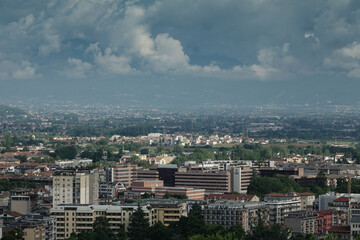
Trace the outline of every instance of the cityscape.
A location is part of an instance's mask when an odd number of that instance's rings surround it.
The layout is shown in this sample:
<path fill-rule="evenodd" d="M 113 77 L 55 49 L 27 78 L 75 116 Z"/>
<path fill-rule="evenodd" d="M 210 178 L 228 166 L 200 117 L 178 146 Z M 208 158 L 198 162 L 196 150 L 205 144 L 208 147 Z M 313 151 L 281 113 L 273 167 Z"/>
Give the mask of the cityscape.
<path fill-rule="evenodd" d="M 360 240 L 360 13 L 360 2 L 355 0 L 299 1 L 275 0 L 170 0 L 0 0 L 0 240 L 328 240 Z"/>

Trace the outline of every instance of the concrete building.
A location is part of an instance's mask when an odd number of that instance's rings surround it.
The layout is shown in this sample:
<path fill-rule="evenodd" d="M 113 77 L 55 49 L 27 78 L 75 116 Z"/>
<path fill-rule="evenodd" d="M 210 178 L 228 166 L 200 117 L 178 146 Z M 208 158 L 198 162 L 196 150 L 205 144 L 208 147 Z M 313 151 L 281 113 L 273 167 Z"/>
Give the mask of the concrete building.
<path fill-rule="evenodd" d="M 14 211 L 23 214 L 29 214 L 31 211 L 31 203 L 30 196 L 17 195 L 15 196 L 11 196 L 10 201 L 10 211 Z"/>
<path fill-rule="evenodd" d="M 248 186 L 249 186 L 251 181 L 253 172 L 251 168 L 247 166 L 243 166 L 239 167 L 236 167 L 231 170 L 232 174 L 232 191 L 246 194 Z"/>
<path fill-rule="evenodd" d="M 351 239 L 356 239 L 356 238 L 360 233 L 360 202 L 355 202 L 351 204 L 350 211 L 350 225 L 351 235 Z"/>
<path fill-rule="evenodd" d="M 174 187 L 164 186 L 163 180 L 138 180 L 133 182 L 131 186 L 124 194 L 125 197 L 130 198 L 141 198 L 141 195 L 145 193 L 153 194 L 155 198 L 162 199 L 166 194 L 174 196 L 179 195 L 183 195 L 187 197 L 187 199 L 194 200 L 204 200 L 205 196 L 205 189 L 198 189 L 183 187 Z"/>
<path fill-rule="evenodd" d="M 301 210 L 306 210 L 309 205 L 311 205 L 312 207 L 314 200 L 315 202 L 315 194 L 307 192 L 303 192 L 305 193 L 296 193 L 297 196 L 300 196 L 300 206 Z"/>
<path fill-rule="evenodd" d="M 244 229 L 247 232 L 251 231 L 254 227 L 258 225 L 259 218 L 261 218 L 265 225 L 269 223 L 269 213 L 268 208 L 264 202 L 250 202 L 228 201 L 219 201 L 204 207 L 204 217 L 206 222 L 210 224 L 215 224 L 222 225 L 228 228 L 235 225 L 241 225 Z"/>
<path fill-rule="evenodd" d="M 284 218 L 284 225 L 288 227 L 292 230 L 293 233 L 302 234 L 313 234 L 317 233 L 317 219 L 318 215 L 315 213 L 303 211 L 299 211 L 297 212 L 293 212 L 289 213 L 287 217 Z"/>
<path fill-rule="evenodd" d="M 39 214 L 27 214 L 16 218 L 16 219 L 6 227 L 13 228 L 21 228 L 24 233 L 23 239 L 30 240 L 56 240 L 56 225 L 55 218 L 49 217 L 45 217 Z"/>
<path fill-rule="evenodd" d="M 136 164 L 123 164 L 119 165 L 116 165 L 112 167 L 107 170 L 107 182 L 112 183 L 120 183 L 124 184 L 125 188 L 131 185 L 132 181 L 137 180 L 138 171 L 142 171 L 142 168 L 137 166 Z"/>
<path fill-rule="evenodd" d="M 269 223 L 272 224 L 284 224 L 284 220 L 288 215 L 289 213 L 294 212 L 300 211 L 300 197 L 295 195 L 283 194 L 267 194 L 264 198 L 266 204 L 269 208 Z"/>
<path fill-rule="evenodd" d="M 91 170 L 93 171 L 84 171 L 80 172 L 72 171 L 68 171 L 56 172 L 53 177 L 53 192 L 54 190 L 53 199 L 53 207 L 62 204 L 97 204 L 99 199 L 99 176 L 97 171 Z"/>
<path fill-rule="evenodd" d="M 232 192 L 231 183 L 231 171 L 205 171 L 201 170 L 197 171 L 193 171 L 179 172 L 175 172 L 175 187 L 185 187 L 198 188 L 205 189 L 206 193 L 216 193 Z"/>
<path fill-rule="evenodd" d="M 152 208 L 153 212 L 152 214 L 153 218 L 153 222 L 160 222 L 164 224 L 167 227 L 170 223 L 179 221 L 180 218 L 187 215 L 186 206 L 186 204 L 173 202 L 174 203 L 151 203 L 150 205 Z"/>
<path fill-rule="evenodd" d="M 93 224 L 97 217 L 105 217 L 109 221 L 110 227 L 115 233 L 118 230 L 121 224 L 124 224 L 126 228 L 129 226 L 130 218 L 131 214 L 137 209 L 138 205 L 122 205 L 118 206 L 112 205 L 64 205 L 62 206 L 56 206 L 51 209 L 50 213 L 52 217 L 56 218 L 57 228 L 56 235 L 58 240 L 69 238 L 71 233 L 79 233 L 82 231 L 92 231 L 93 227 Z M 142 205 L 141 207 L 147 217 L 148 217 L 150 225 L 154 224 L 153 220 L 152 215 L 153 212 L 150 205 Z"/>

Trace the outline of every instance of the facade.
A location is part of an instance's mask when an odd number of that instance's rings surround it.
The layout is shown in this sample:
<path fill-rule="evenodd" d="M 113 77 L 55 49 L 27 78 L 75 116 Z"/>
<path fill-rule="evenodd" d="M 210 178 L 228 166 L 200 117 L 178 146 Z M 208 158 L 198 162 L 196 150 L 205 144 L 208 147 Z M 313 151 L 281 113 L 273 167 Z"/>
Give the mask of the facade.
<path fill-rule="evenodd" d="M 184 172 L 175 172 L 175 187 L 185 187 L 205 189 L 206 193 L 212 193 L 219 192 L 217 193 L 232 192 L 231 185 L 231 171 L 201 171 L 203 170 L 195 171 L 192 170 Z"/>
<path fill-rule="evenodd" d="M 270 223 L 269 222 L 269 210 L 265 203 L 261 202 L 249 202 L 227 201 L 218 201 L 205 207 L 204 212 L 205 221 L 210 224 L 215 224 L 222 225 L 228 228 L 234 225 L 242 225 L 245 231 L 248 232 L 254 227 L 258 225 L 259 218 L 266 224 Z"/>
<path fill-rule="evenodd" d="M 232 169 L 232 191 L 238 192 L 241 193 L 246 194 L 248 186 L 249 186 L 252 178 L 252 175 L 253 173 L 251 168 L 247 166 L 244 166 L 240 167 L 236 167 Z"/>
<path fill-rule="evenodd" d="M 71 233 L 79 233 L 82 231 L 92 231 L 93 227 L 93 224 L 97 217 L 105 217 L 109 221 L 110 227 L 115 233 L 118 230 L 121 224 L 124 224 L 126 228 L 129 226 L 130 218 L 131 214 L 137 209 L 138 205 L 123 205 L 119 206 L 111 205 L 63 205 L 54 207 L 49 211 L 52 217 L 56 218 L 57 227 L 56 232 L 58 240 L 69 238 Z M 153 225 L 152 211 L 149 205 L 140 206 L 149 220 L 150 225 Z"/>
<path fill-rule="evenodd" d="M 179 203 L 173 202 L 175 203 L 152 203 L 150 204 L 152 208 L 153 213 L 152 214 L 154 223 L 155 222 L 160 222 L 167 226 L 171 223 L 174 222 L 178 222 L 181 217 L 186 215 L 186 204 Z"/>
<path fill-rule="evenodd" d="M 86 171 L 82 172 L 70 171 L 65 171 L 61 172 L 57 172 L 53 177 L 53 192 L 54 190 L 53 199 L 53 207 L 61 204 L 97 204 L 99 200 L 99 176 L 97 171 Z"/>
<path fill-rule="evenodd" d="M 303 211 L 299 211 L 297 212 L 293 212 L 288 214 L 288 216 L 284 218 L 284 225 L 288 227 L 292 230 L 293 233 L 302 234 L 313 234 L 317 233 L 317 219 L 318 215 L 315 213 Z"/>
<path fill-rule="evenodd" d="M 323 210 L 315 212 L 318 214 L 317 221 L 317 235 L 327 235 L 329 230 L 331 226 L 336 225 L 337 225 L 337 223 L 335 211 L 331 210 Z"/>
<path fill-rule="evenodd" d="M 358 202 L 356 203 L 352 203 L 350 209 L 350 225 L 351 235 L 351 239 L 356 239 L 356 235 L 357 237 L 360 233 L 360 203 Z"/>
<path fill-rule="evenodd" d="M 269 195 L 265 195 L 264 201 L 265 199 L 266 204 L 269 208 L 269 223 L 272 224 L 284 224 L 284 219 L 287 217 L 289 213 L 294 212 L 300 211 L 300 197 L 291 195 L 283 194 L 267 194 Z"/>
<path fill-rule="evenodd" d="M 351 233 L 350 226 L 331 226 L 329 230 L 329 234 L 332 234 L 334 238 L 334 239 L 343 240 L 350 240 L 351 238 Z"/>
<path fill-rule="evenodd" d="M 154 194 L 154 197 L 160 199 L 164 198 L 165 195 L 183 195 L 187 197 L 187 199 L 194 200 L 204 200 L 205 196 L 205 189 L 198 189 L 182 187 L 174 187 L 164 186 L 163 180 L 138 180 L 134 181 L 130 188 L 124 193 L 125 197 L 130 198 L 141 198 L 141 195 L 145 193 Z"/>
<path fill-rule="evenodd" d="M 304 193 L 297 193 L 298 196 L 300 196 L 300 206 L 301 210 L 305 210 L 308 208 L 306 207 L 310 205 L 312 206 L 315 200 L 315 194 L 306 192 Z"/>
<path fill-rule="evenodd" d="M 15 196 L 11 196 L 10 201 L 10 210 L 13 211 L 23 214 L 29 214 L 31 211 L 31 203 L 30 196 L 17 195 Z"/>
<path fill-rule="evenodd" d="M 108 169 L 107 172 L 107 182 L 112 183 L 122 183 L 126 187 L 130 186 L 132 182 L 133 181 L 137 179 L 137 175 L 138 171 L 142 170 L 142 168 L 132 164 L 123 164 L 121 165 L 117 165 Z"/>
<path fill-rule="evenodd" d="M 56 223 L 55 218 L 49 217 L 45 217 L 41 215 L 37 214 L 27 214 L 16 218 L 13 222 L 8 225 L 8 227 L 13 228 L 17 227 L 22 229 L 24 233 L 23 239 L 30 240 L 56 240 Z"/>

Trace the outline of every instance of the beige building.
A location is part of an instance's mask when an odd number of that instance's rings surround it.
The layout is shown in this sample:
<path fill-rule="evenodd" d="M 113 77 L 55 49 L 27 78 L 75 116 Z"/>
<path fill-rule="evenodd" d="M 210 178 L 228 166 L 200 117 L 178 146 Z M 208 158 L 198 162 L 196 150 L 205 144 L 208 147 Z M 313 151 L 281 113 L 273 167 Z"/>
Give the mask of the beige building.
<path fill-rule="evenodd" d="M 126 187 L 130 186 L 132 182 L 133 181 L 137 179 L 138 171 L 142 170 L 142 168 L 132 164 L 120 164 L 122 165 L 117 165 L 113 167 L 108 169 L 107 174 L 107 178 L 108 182 L 113 182 L 118 183 L 118 182 L 122 183 Z"/>
<path fill-rule="evenodd" d="M 39 226 L 35 226 L 29 227 L 31 226 L 22 229 L 23 233 L 23 239 L 26 240 L 44 240 L 46 239 L 45 228 L 46 227 L 42 226 L 38 225 Z"/>
<path fill-rule="evenodd" d="M 254 227 L 258 225 L 259 219 L 263 219 L 262 220 L 266 226 L 269 222 L 269 209 L 264 202 L 250 202 L 228 201 L 219 201 L 208 205 L 204 210 L 205 217 L 205 221 L 210 224 L 215 224 L 222 225 L 226 227 L 230 227 L 236 225 L 241 225 L 246 232 L 250 232 Z"/>
<path fill-rule="evenodd" d="M 62 204 L 97 204 L 99 197 L 99 175 L 97 171 L 86 171 L 82 172 L 68 171 L 63 172 L 55 173 L 53 177 L 53 207 Z"/>
<path fill-rule="evenodd" d="M 179 221 L 179 220 L 182 216 L 186 215 L 186 204 L 182 203 L 153 203 L 155 204 L 151 204 L 151 206 L 153 210 L 153 214 L 152 214 L 154 223 L 155 222 L 162 222 L 167 227 L 170 223 Z"/>
<path fill-rule="evenodd" d="M 137 209 L 137 205 L 124 205 L 120 206 L 110 205 L 85 205 L 81 206 L 73 205 L 64 205 L 62 206 L 57 206 L 53 207 L 50 211 L 51 216 L 56 218 L 57 226 L 57 238 L 55 238 L 59 240 L 64 239 L 70 237 L 71 232 L 79 233 L 82 231 L 91 231 L 93 228 L 93 224 L 97 217 L 105 217 L 109 221 L 110 227 L 115 233 L 118 230 L 121 224 L 124 224 L 126 228 L 129 226 L 130 218 L 131 214 Z M 145 214 L 149 218 L 149 222 L 152 226 L 153 222 L 152 214 L 153 212 L 149 205 L 145 205 L 141 207 Z"/>
<path fill-rule="evenodd" d="M 311 205 L 312 207 L 314 200 L 315 202 L 315 194 L 307 192 L 303 192 L 305 193 L 296 193 L 297 196 L 300 196 L 300 206 L 301 210 L 306 210 L 307 208 L 307 206 Z"/>

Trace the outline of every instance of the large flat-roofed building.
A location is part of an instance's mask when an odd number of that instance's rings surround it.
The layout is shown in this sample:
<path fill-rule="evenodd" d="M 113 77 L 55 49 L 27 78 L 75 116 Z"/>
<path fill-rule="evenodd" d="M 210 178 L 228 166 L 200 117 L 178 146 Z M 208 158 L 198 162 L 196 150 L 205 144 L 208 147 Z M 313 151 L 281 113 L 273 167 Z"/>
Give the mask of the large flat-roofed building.
<path fill-rule="evenodd" d="M 167 195 L 174 196 L 178 195 L 182 195 L 186 196 L 189 200 L 204 200 L 205 196 L 205 189 L 198 189 L 183 187 L 176 187 L 164 186 L 163 180 L 138 180 L 134 181 L 130 188 L 125 192 L 125 197 L 130 198 L 141 198 L 141 195 L 145 193 L 154 194 L 154 198 L 163 198 Z"/>
<path fill-rule="evenodd" d="M 269 224 L 269 218 L 268 211 L 269 209 L 264 202 L 250 202 L 228 201 L 217 201 L 216 203 L 210 204 L 204 209 L 205 221 L 210 224 L 215 224 L 222 225 L 228 228 L 235 225 L 241 225 L 246 232 L 251 231 L 258 223 L 260 218 L 265 224 Z"/>
<path fill-rule="evenodd" d="M 201 170 L 195 171 L 192 170 L 184 172 L 175 172 L 175 187 L 189 187 L 194 188 L 205 189 L 206 193 L 222 192 L 231 192 L 231 171 L 205 171 Z"/>
<path fill-rule="evenodd" d="M 56 172 L 53 177 L 53 207 L 62 204 L 97 204 L 99 199 L 99 174 L 95 169 L 90 171 L 84 171 L 80 172 L 72 171 L 68 171 Z"/>
<path fill-rule="evenodd" d="M 142 171 L 142 167 L 139 167 L 135 164 L 122 164 L 120 165 L 116 165 L 112 167 L 107 170 L 107 182 L 116 183 L 122 183 L 126 187 L 130 186 L 132 182 L 133 181 L 137 179 L 138 171 Z"/>
<path fill-rule="evenodd" d="M 54 207 L 49 211 L 52 217 L 56 218 L 57 226 L 57 237 L 56 239 L 60 240 L 65 239 L 70 237 L 71 233 L 79 233 L 82 231 L 92 231 L 93 227 L 93 224 L 97 217 L 105 217 L 108 221 L 110 225 L 110 229 L 117 232 L 121 224 L 124 224 L 126 229 L 129 226 L 131 214 L 137 209 L 138 205 L 69 205 L 59 206 Z M 150 205 L 142 205 L 141 207 L 149 221 L 150 225 L 154 224 L 152 215 L 153 211 Z"/>

